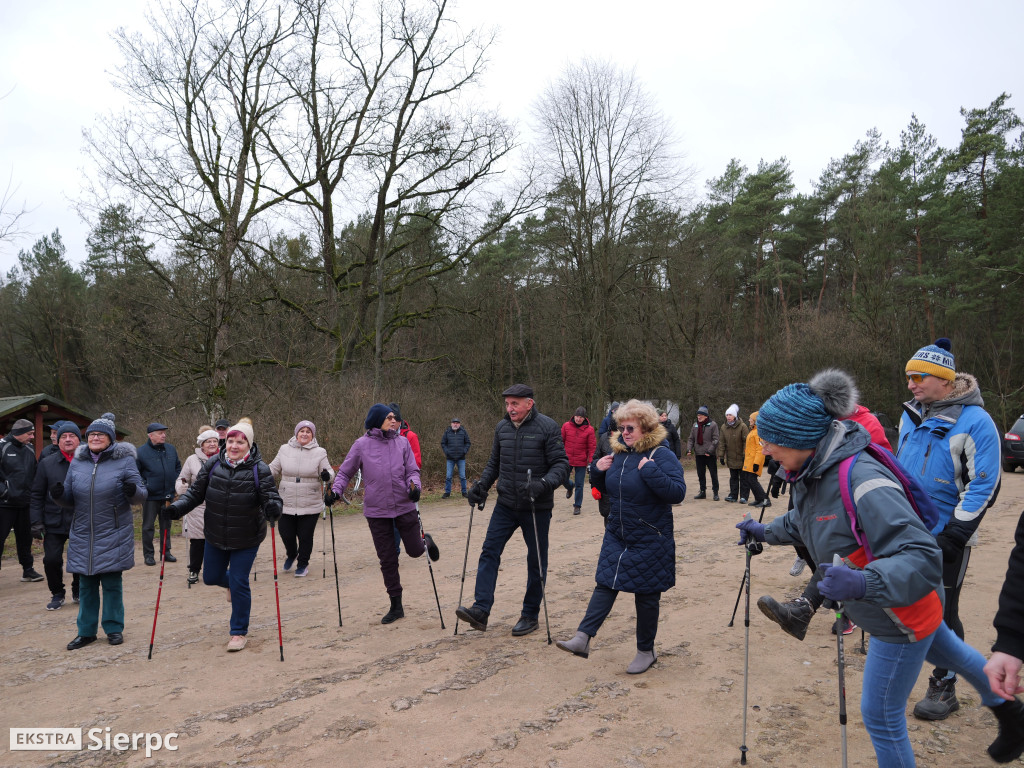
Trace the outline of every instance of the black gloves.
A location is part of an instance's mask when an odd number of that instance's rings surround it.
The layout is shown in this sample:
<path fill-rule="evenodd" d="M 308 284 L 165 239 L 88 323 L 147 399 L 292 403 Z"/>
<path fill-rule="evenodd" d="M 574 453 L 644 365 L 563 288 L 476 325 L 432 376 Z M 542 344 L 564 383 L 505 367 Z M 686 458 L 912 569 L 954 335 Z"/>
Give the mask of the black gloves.
<path fill-rule="evenodd" d="M 275 504 L 270 507 L 264 507 L 264 514 L 270 523 L 276 523 L 280 518 L 282 514 L 282 509 L 279 505 Z"/>
<path fill-rule="evenodd" d="M 755 474 L 757 473 L 759 469 L 759 465 L 755 463 L 754 465 L 753 463 L 753 473 Z"/>
<path fill-rule="evenodd" d="M 548 486 L 545 480 L 541 479 L 522 484 L 521 489 L 527 494 L 531 501 L 535 501 L 548 490 Z"/>
<path fill-rule="evenodd" d="M 33 538 L 40 540 L 44 540 L 44 527 L 43 523 L 39 522 L 32 524 L 31 529 Z"/>
<path fill-rule="evenodd" d="M 167 505 L 162 511 L 162 515 L 169 520 L 174 520 L 179 519 L 184 515 L 184 511 L 179 506 L 178 502 Z"/>
<path fill-rule="evenodd" d="M 323 498 L 324 504 L 328 507 L 332 507 L 340 498 L 338 494 L 333 491 L 333 489 L 328 489 Z"/>
<path fill-rule="evenodd" d="M 724 466 L 726 463 L 725 456 L 719 458 L 719 460 L 721 465 Z"/>
<path fill-rule="evenodd" d="M 414 484 L 410 483 L 408 494 L 410 501 L 417 502 L 419 501 L 421 494 L 421 489 Z"/>
<path fill-rule="evenodd" d="M 958 542 L 954 536 L 948 534 L 945 529 L 936 536 L 936 542 L 942 551 L 943 563 L 951 563 L 956 561 L 961 555 L 963 551 L 963 545 Z"/>
<path fill-rule="evenodd" d="M 122 490 L 125 496 L 129 501 L 133 498 L 136 493 L 137 489 L 137 484 L 130 482 L 122 482 Z"/>
<path fill-rule="evenodd" d="M 329 470 L 324 469 L 320 472 L 320 476 L 321 481 L 326 483 L 330 481 L 331 477 Z"/>
<path fill-rule="evenodd" d="M 483 486 L 480 482 L 476 482 L 469 490 L 467 494 L 467 498 L 470 504 L 481 507 L 486 501 L 489 492 Z"/>
<path fill-rule="evenodd" d="M 64 484 L 59 482 L 52 485 L 49 490 L 50 497 L 55 500 L 58 500 L 62 498 L 64 493 Z"/>

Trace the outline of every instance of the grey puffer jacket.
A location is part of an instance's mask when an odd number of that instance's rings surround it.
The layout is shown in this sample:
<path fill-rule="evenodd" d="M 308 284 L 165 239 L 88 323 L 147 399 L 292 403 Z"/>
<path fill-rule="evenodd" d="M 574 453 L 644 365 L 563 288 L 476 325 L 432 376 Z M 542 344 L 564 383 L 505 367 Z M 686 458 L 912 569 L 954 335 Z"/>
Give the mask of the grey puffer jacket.
<path fill-rule="evenodd" d="M 895 643 L 914 642 L 933 632 L 942 615 L 942 555 L 937 543 L 908 502 L 900 484 L 890 472 L 867 454 L 860 454 L 850 473 L 852 497 L 856 503 L 856 519 L 876 559 L 868 563 L 857 563 L 860 547 L 854 536 L 839 486 L 839 465 L 842 460 L 863 450 L 872 440 L 864 427 L 851 421 L 834 421 L 805 467 L 797 473 L 791 473 L 793 509 L 766 525 L 765 540 L 771 544 L 798 544 L 807 548 L 816 563 L 831 563 L 836 553 L 851 567 L 862 567 L 867 588 L 864 598 L 844 602 L 845 611 L 854 622 L 874 636 Z M 932 602 L 922 606 L 913 623 L 896 614 L 921 600 Z"/>
<path fill-rule="evenodd" d="M 548 489 L 535 499 L 533 506 L 536 511 L 550 511 L 553 507 L 553 490 L 564 483 L 569 471 L 569 465 L 562 441 L 560 427 L 550 418 L 540 413 L 533 407 L 517 428 L 507 414 L 496 426 L 490 459 L 479 481 L 487 490 L 497 480 L 498 503 L 513 511 L 530 513 L 531 502 L 523 487 L 527 479 L 527 470 L 532 470 L 531 480 L 544 480 Z"/>
<path fill-rule="evenodd" d="M 95 462 L 87 445 L 79 445 L 69 466 L 64 482 L 64 493 L 56 502 L 62 507 L 74 509 L 69 533 L 67 563 L 67 572 L 91 576 L 128 570 L 134 566 L 134 523 L 131 504 L 141 504 L 147 499 L 147 491 L 135 462 L 134 453 L 121 443 L 114 443 L 101 453 Z M 124 483 L 134 483 L 136 489 L 130 500 L 124 494 Z"/>

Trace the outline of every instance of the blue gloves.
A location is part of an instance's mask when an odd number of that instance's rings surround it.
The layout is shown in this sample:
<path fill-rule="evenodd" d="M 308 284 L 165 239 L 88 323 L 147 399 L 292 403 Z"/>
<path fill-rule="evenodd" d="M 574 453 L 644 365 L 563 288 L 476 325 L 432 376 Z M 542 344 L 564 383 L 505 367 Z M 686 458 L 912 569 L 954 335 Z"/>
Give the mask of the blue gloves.
<path fill-rule="evenodd" d="M 765 525 L 747 516 L 739 523 L 737 523 L 735 527 L 740 530 L 740 537 L 739 545 L 745 545 L 749 538 L 759 542 L 765 542 Z"/>
<path fill-rule="evenodd" d="M 819 593 L 829 599 L 836 601 L 856 600 L 863 598 L 866 592 L 866 577 L 862 571 L 852 569 L 844 565 L 834 565 L 830 562 L 818 566 L 822 569 L 823 577 L 818 586 Z"/>

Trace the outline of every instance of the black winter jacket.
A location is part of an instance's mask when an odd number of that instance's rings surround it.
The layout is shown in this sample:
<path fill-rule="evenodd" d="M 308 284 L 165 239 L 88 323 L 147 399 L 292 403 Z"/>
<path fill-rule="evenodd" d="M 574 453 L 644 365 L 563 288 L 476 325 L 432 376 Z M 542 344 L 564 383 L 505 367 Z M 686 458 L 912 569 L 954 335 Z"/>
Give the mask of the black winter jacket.
<path fill-rule="evenodd" d="M 532 480 L 543 480 L 547 488 L 534 502 L 534 511 L 550 511 L 553 507 L 553 490 L 564 483 L 569 471 L 569 465 L 561 438 L 560 427 L 550 418 L 541 414 L 534 406 L 517 429 L 507 414 L 496 426 L 491 454 L 479 481 L 486 490 L 497 480 L 498 503 L 514 511 L 530 513 L 531 509 L 530 499 L 524 488 L 527 478 L 527 469 L 532 470 Z"/>
<path fill-rule="evenodd" d="M 0 441 L 0 508 L 28 508 L 30 503 L 30 494 L 36 469 L 36 459 L 34 450 L 31 444 L 23 444 L 9 435 Z"/>
<path fill-rule="evenodd" d="M 64 484 L 70 463 L 59 449 L 39 461 L 32 486 L 30 504 L 30 518 L 33 526 L 42 524 L 46 532 L 65 535 L 69 534 L 74 509 L 61 508 L 49 495 L 49 489 L 56 483 Z"/>
<path fill-rule="evenodd" d="M 456 460 L 464 459 L 468 453 L 471 445 L 470 439 L 464 427 L 454 430 L 449 426 L 444 433 L 441 442 L 441 446 L 446 459 L 455 461 Z"/>
<path fill-rule="evenodd" d="M 155 446 L 148 440 L 144 444 L 138 447 L 136 460 L 139 471 L 147 487 L 149 500 L 157 501 L 168 500 L 174 498 L 175 492 L 175 482 L 181 471 L 182 466 L 175 447 L 168 443 Z"/>
<path fill-rule="evenodd" d="M 175 520 L 205 501 L 204 526 L 205 539 L 210 544 L 224 550 L 244 549 L 260 545 L 267 533 L 267 511 L 280 516 L 283 505 L 269 466 L 261 460 L 258 447 L 254 444 L 247 459 L 235 467 L 228 465 L 224 450 L 207 460 L 187 492 L 166 508 L 166 514 Z M 258 488 L 255 482 L 254 469 L 259 481 Z"/>
<path fill-rule="evenodd" d="M 660 424 L 666 429 L 668 435 L 667 443 L 672 452 L 676 455 L 677 459 L 682 457 L 682 452 L 681 439 L 677 428 L 670 418 Z"/>

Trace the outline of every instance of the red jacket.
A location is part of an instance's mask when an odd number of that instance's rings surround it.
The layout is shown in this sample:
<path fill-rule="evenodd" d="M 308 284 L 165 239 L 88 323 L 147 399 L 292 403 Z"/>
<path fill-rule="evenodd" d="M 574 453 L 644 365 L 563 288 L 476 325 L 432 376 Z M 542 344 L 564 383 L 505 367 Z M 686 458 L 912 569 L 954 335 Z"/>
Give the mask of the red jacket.
<path fill-rule="evenodd" d="M 561 434 L 567 457 L 571 467 L 581 467 L 589 465 L 596 448 L 596 437 L 594 429 L 590 424 L 588 419 L 584 418 L 583 424 L 577 425 L 572 418 L 561 426 Z"/>
<path fill-rule="evenodd" d="M 846 419 L 859 423 L 869 432 L 872 442 L 892 452 L 892 448 L 879 421 L 866 406 L 858 405 L 853 413 L 848 416 Z"/>
<path fill-rule="evenodd" d="M 400 426 L 399 435 L 407 438 L 411 446 L 416 463 L 417 468 L 422 468 L 422 462 L 420 444 L 417 434 L 413 432 L 407 422 L 403 421 Z"/>

